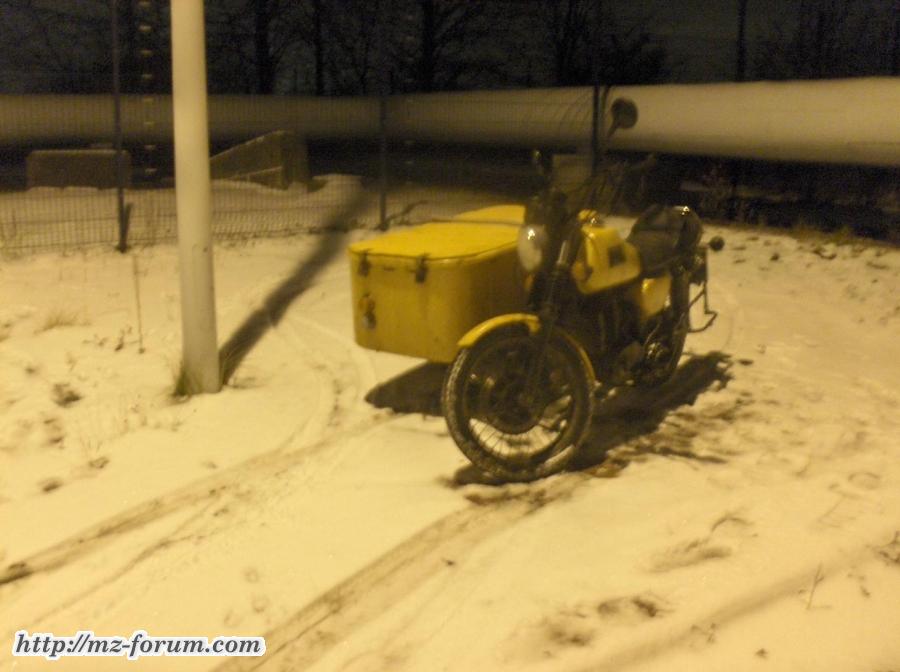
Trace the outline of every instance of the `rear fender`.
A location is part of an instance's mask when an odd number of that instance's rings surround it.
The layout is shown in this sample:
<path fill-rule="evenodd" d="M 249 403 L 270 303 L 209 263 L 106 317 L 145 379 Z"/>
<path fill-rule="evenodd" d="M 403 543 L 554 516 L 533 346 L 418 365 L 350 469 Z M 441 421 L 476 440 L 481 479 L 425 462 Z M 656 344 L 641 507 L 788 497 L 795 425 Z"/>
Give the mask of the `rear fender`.
<path fill-rule="evenodd" d="M 478 324 L 467 332 L 458 342 L 459 350 L 471 347 L 487 335 L 497 330 L 518 325 L 526 328 L 531 335 L 537 334 L 541 327 L 538 316 L 528 313 L 513 313 L 495 317 Z M 596 380 L 593 367 L 589 357 L 580 343 L 561 327 L 557 326 L 554 331 L 560 334 L 578 354 L 582 362 L 592 379 Z"/>

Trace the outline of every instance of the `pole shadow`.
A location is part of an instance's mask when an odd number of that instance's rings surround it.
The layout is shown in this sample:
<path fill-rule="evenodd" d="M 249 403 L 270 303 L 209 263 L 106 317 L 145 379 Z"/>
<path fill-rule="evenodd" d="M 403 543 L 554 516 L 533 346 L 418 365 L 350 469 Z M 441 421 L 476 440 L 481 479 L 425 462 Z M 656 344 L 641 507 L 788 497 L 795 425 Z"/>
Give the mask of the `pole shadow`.
<path fill-rule="evenodd" d="M 345 248 L 346 235 L 335 233 L 343 223 L 352 218 L 363 208 L 367 200 L 365 190 L 359 189 L 338 209 L 326 218 L 319 227 L 326 232 L 321 236 L 319 245 L 311 256 L 299 262 L 292 274 L 267 296 L 261 307 L 252 312 L 219 349 L 220 374 L 223 384 L 228 382 L 244 360 L 269 329 L 277 325 L 283 317 L 289 307 L 311 284 L 316 275 Z"/>

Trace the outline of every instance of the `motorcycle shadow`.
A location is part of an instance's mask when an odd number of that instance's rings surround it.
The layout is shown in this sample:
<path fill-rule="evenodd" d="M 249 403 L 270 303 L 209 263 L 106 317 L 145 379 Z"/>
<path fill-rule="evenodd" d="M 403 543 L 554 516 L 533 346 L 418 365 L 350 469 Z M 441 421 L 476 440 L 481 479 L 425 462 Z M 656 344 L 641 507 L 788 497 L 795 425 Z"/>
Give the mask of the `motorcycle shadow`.
<path fill-rule="evenodd" d="M 434 416 L 441 416 L 441 390 L 447 366 L 428 362 L 404 372 L 387 381 L 376 386 L 367 393 L 365 400 L 377 408 L 385 408 L 398 413 L 416 413 Z"/>
<path fill-rule="evenodd" d="M 678 451 L 663 444 L 655 445 L 652 441 L 609 455 L 613 450 L 644 436 L 650 436 L 659 429 L 668 414 L 685 405 L 692 405 L 701 394 L 715 385 L 725 386 L 731 378 L 731 358 L 726 353 L 716 351 L 700 355 L 687 355 L 670 380 L 655 388 L 622 387 L 595 403 L 591 425 L 577 457 L 569 467 L 569 471 L 588 471 L 599 477 L 614 477 L 637 457 L 650 454 L 680 457 L 702 461 L 721 461 L 717 458 L 695 456 L 687 451 Z M 377 408 L 386 408 L 398 413 L 417 413 L 434 416 L 441 416 L 440 397 L 447 366 L 427 362 L 372 388 L 364 399 Z M 501 482 L 470 464 L 456 471 L 451 482 L 456 486 L 471 484 L 497 485 Z"/>
<path fill-rule="evenodd" d="M 617 451 L 614 456 L 610 455 L 613 450 L 637 439 L 655 433 L 669 414 L 684 405 L 692 405 L 700 395 L 715 385 L 724 387 L 731 378 L 730 369 L 732 364 L 730 355 L 715 351 L 701 355 L 688 355 L 669 381 L 657 387 L 649 388 L 628 387 L 619 388 L 595 404 L 591 425 L 577 457 L 569 468 L 573 471 L 593 470 L 597 476 L 615 476 L 635 457 L 650 454 L 680 457 L 702 461 L 722 461 L 718 458 L 696 456 L 688 451 L 679 451 L 660 442 L 658 446 L 652 441 L 629 447 L 628 451 Z"/>

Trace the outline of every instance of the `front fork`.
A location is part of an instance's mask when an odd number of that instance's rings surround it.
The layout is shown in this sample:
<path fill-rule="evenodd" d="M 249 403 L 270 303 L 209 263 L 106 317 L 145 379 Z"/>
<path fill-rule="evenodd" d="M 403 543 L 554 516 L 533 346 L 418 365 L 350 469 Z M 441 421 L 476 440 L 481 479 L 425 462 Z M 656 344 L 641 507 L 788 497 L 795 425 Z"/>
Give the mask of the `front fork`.
<path fill-rule="evenodd" d="M 538 312 L 540 327 L 538 334 L 538 353 L 529 368 L 526 378 L 525 394 L 533 402 L 538 377 L 545 361 L 549 343 L 560 317 L 561 305 L 561 294 L 569 276 L 578 251 L 581 237 L 581 227 L 579 223 L 569 229 L 563 240 L 553 269 L 550 275 Z"/>

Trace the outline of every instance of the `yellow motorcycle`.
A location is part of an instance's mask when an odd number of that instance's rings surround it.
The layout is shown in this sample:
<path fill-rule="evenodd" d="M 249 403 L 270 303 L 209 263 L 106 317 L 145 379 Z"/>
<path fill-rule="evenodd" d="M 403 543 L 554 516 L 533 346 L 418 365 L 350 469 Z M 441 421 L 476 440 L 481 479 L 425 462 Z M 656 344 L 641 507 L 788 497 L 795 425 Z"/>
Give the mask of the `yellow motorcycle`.
<path fill-rule="evenodd" d="M 670 378 L 677 366 L 688 333 L 708 328 L 716 317 L 707 302 L 707 246 L 701 244 L 702 224 L 688 207 L 651 207 L 638 218 L 624 239 L 594 211 L 571 209 L 563 192 L 548 186 L 525 206 L 501 206 L 465 213 L 449 222 L 432 222 L 352 244 L 350 250 L 356 340 L 361 346 L 450 364 L 442 388 L 442 409 L 451 435 L 463 453 L 482 470 L 505 481 L 529 481 L 562 471 L 571 461 L 588 432 L 595 397 L 621 385 L 656 386 Z M 702 298 L 706 322 L 696 329 L 691 324 L 691 309 Z M 692 298 L 691 285 L 699 288 Z"/>

